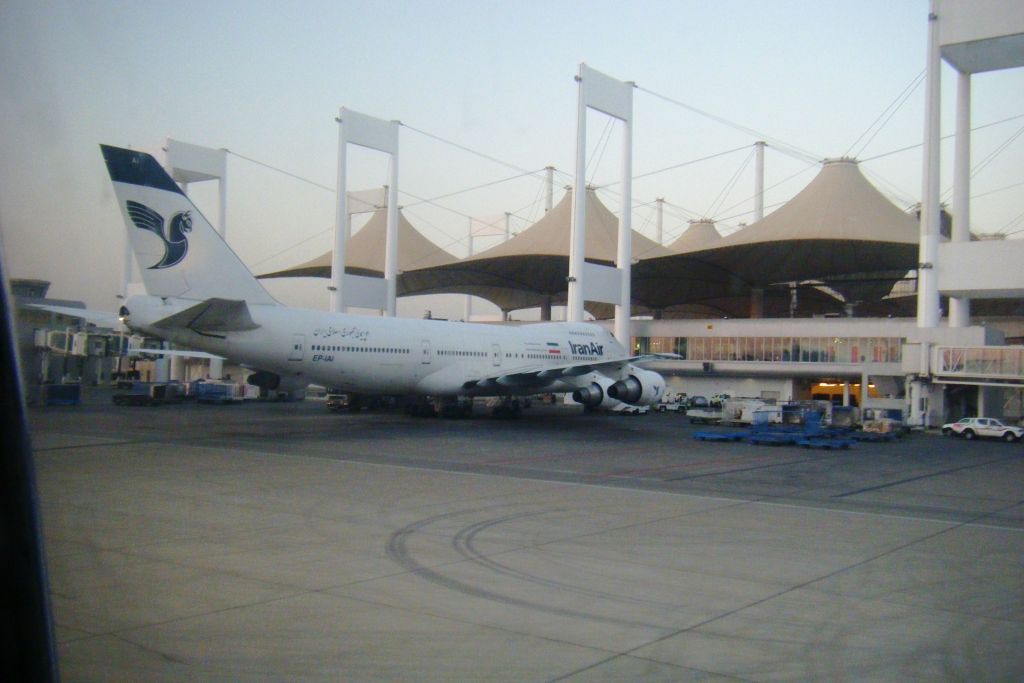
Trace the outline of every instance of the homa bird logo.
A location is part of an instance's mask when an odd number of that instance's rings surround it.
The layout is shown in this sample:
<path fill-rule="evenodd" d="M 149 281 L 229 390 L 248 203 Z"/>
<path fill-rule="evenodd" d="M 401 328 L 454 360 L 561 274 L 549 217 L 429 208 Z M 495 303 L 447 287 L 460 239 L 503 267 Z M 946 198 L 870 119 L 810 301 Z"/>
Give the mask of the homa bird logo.
<path fill-rule="evenodd" d="M 164 219 L 158 212 L 138 202 L 128 200 L 126 204 L 128 215 L 137 228 L 149 231 L 155 234 L 162 240 L 165 250 L 163 257 L 148 269 L 161 269 L 173 266 L 181 262 L 186 256 L 188 249 L 188 240 L 185 234 L 192 231 L 192 220 L 189 211 L 177 212 L 171 219 L 165 235 Z"/>

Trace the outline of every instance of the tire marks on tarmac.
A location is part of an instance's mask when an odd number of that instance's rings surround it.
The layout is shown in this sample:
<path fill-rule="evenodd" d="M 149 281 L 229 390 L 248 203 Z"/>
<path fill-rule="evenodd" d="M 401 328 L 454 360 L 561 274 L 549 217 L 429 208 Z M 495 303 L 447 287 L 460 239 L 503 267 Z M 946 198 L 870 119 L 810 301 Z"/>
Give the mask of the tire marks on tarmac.
<path fill-rule="evenodd" d="M 649 607 L 670 608 L 665 603 L 628 597 L 522 571 L 494 559 L 494 555 L 529 550 L 532 546 L 522 546 L 487 555 L 480 551 L 477 545 L 477 537 L 483 532 L 508 523 L 559 512 L 553 509 L 522 512 L 489 518 L 466 525 L 450 536 L 450 544 L 461 559 L 451 563 L 429 567 L 420 561 L 409 547 L 410 539 L 419 534 L 429 534 L 429 527 L 460 517 L 488 512 L 494 508 L 480 508 L 441 514 L 416 521 L 394 532 L 387 541 L 386 550 L 388 558 L 420 578 L 458 593 L 500 604 L 558 616 L 602 622 L 619 626 L 649 629 L 671 628 L 665 624 L 657 624 L 556 605 L 553 600 L 545 602 L 544 597 L 552 597 L 556 594 L 572 594 L 594 601 L 601 601 L 612 606 L 641 603 Z M 492 574 L 546 589 L 538 594 L 538 599 L 528 599 L 489 589 L 444 573 L 443 566 L 463 565 L 467 562 Z"/>

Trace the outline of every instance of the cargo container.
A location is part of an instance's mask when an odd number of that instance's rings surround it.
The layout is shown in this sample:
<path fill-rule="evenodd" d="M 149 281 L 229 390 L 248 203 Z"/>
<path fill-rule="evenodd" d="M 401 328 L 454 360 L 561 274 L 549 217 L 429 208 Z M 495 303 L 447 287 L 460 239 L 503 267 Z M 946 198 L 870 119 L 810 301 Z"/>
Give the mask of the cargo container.
<path fill-rule="evenodd" d="M 245 399 L 245 392 L 243 386 L 239 384 L 230 382 L 208 381 L 202 381 L 194 383 L 194 395 L 198 402 L 203 403 L 225 403 L 240 402 Z"/>

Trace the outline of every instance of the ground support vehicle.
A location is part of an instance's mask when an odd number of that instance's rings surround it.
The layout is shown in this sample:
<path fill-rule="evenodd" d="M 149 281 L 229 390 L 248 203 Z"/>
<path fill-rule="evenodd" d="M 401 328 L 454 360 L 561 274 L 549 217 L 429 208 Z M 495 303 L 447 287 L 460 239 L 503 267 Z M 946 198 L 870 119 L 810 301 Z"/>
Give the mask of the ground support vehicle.
<path fill-rule="evenodd" d="M 1024 428 L 1004 424 L 999 419 L 984 417 L 966 417 L 954 423 L 948 423 L 942 426 L 941 430 L 943 435 L 952 436 L 960 436 L 969 440 L 976 438 L 997 438 L 1009 442 L 1020 441 L 1024 436 Z"/>
<path fill-rule="evenodd" d="M 649 406 L 641 406 L 626 404 L 620 404 L 608 410 L 610 413 L 620 415 L 640 415 L 647 414 L 651 411 Z"/>
<path fill-rule="evenodd" d="M 736 424 L 752 424 L 781 423 L 782 419 L 781 406 L 769 403 L 763 399 L 751 398 L 727 398 L 721 404 L 722 422 Z"/>
<path fill-rule="evenodd" d="M 714 410 L 707 408 L 688 408 L 686 414 L 691 424 L 719 424 L 722 420 L 722 412 L 719 410 Z"/>
<path fill-rule="evenodd" d="M 342 412 L 348 410 L 350 406 L 349 396 L 347 394 L 337 393 L 327 393 L 325 400 L 325 405 L 327 409 L 336 412 Z"/>
<path fill-rule="evenodd" d="M 669 397 L 667 396 L 655 406 L 656 412 L 676 412 L 684 415 L 686 411 L 685 401 L 685 397 Z"/>
<path fill-rule="evenodd" d="M 176 383 L 155 383 L 138 381 L 131 383 L 127 391 L 115 394 L 112 398 L 114 404 L 124 406 L 153 406 L 174 403 L 181 403 L 185 397 L 185 391 L 183 385 Z"/>

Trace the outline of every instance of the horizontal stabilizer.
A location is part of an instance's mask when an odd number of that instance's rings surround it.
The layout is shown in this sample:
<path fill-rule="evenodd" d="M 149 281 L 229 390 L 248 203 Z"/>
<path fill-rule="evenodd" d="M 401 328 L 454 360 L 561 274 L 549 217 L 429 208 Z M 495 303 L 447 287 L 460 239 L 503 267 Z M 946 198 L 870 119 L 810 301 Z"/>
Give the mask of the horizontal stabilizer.
<path fill-rule="evenodd" d="M 90 309 L 51 305 L 45 304 L 26 304 L 26 307 L 43 310 L 50 312 L 81 319 L 99 326 L 106 327 L 113 329 L 119 329 L 122 323 L 117 315 L 108 311 L 101 311 Z"/>
<path fill-rule="evenodd" d="M 38 308 L 41 310 L 47 310 L 52 313 L 57 313 L 81 318 L 85 321 L 103 328 L 110 328 L 115 330 L 121 327 L 121 318 L 114 313 L 108 310 L 95 310 L 91 308 L 76 308 L 72 306 L 52 306 L 48 304 L 40 303 L 30 303 L 25 306 L 29 308 Z"/>
<path fill-rule="evenodd" d="M 243 331 L 256 329 L 260 326 L 254 322 L 245 301 L 211 298 L 163 319 L 154 324 L 157 328 L 170 329 L 188 329 L 202 333 L 213 333 Z"/>

